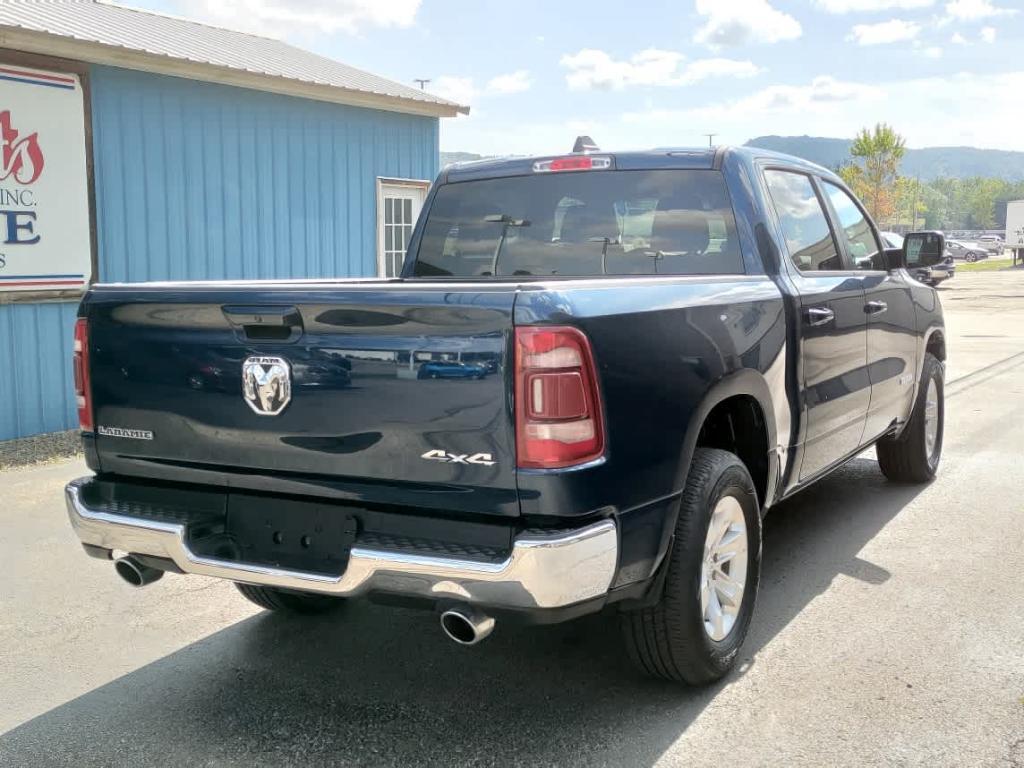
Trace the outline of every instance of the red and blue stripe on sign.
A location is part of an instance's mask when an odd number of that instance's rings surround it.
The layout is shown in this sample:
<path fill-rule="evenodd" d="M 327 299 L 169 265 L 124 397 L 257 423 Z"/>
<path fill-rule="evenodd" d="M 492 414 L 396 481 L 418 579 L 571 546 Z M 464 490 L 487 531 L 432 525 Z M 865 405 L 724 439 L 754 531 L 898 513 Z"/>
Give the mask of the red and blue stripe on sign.
<path fill-rule="evenodd" d="M 65 89 L 76 89 L 76 79 L 66 76 L 29 71 L 7 67 L 0 67 L 0 79 L 9 81 Z"/>
<path fill-rule="evenodd" d="M 85 284 L 85 275 L 18 275 L 7 277 L 0 276 L 0 286 L 8 287 L 13 286 L 76 286 Z"/>

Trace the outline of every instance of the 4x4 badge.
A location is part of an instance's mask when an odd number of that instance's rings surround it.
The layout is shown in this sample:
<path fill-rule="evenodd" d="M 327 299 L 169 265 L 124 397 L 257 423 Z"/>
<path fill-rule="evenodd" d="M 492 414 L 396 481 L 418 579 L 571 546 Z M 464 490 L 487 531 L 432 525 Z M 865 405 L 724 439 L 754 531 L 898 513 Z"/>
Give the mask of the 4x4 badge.
<path fill-rule="evenodd" d="M 491 466 L 495 464 L 491 453 L 463 454 L 457 454 L 451 453 L 441 450 L 430 450 L 420 456 L 424 459 L 449 463 Z"/>

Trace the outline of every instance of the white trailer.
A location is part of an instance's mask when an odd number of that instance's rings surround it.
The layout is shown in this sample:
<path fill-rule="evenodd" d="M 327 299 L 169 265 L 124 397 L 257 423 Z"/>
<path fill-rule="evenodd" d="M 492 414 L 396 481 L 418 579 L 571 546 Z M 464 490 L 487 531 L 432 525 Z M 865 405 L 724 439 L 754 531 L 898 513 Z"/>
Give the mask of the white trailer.
<path fill-rule="evenodd" d="M 1007 202 L 1006 232 L 1005 242 L 1007 247 L 1014 250 L 1014 263 L 1018 260 L 1024 261 L 1024 200 Z"/>

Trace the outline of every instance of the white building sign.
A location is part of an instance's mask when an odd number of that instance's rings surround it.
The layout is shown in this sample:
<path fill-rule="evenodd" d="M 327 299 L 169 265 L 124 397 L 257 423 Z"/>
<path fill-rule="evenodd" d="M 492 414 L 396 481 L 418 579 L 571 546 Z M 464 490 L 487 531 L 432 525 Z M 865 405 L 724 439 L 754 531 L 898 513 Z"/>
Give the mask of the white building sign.
<path fill-rule="evenodd" d="M 78 75 L 32 69 L 0 62 L 0 291 L 69 290 L 87 285 L 91 276 L 91 249 L 83 94 Z"/>

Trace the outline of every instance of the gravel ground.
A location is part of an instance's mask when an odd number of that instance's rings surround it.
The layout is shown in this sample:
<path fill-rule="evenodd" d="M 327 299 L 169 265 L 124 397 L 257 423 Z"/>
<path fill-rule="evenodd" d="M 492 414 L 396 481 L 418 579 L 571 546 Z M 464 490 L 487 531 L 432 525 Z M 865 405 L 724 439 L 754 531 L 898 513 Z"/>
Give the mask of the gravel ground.
<path fill-rule="evenodd" d="M 443 639 L 433 615 L 357 602 L 333 616 L 294 620 L 258 611 L 222 582 L 171 575 L 145 590 L 132 590 L 116 579 L 110 566 L 81 554 L 62 509 L 61 485 L 86 470 L 79 460 L 0 473 L 6 503 L 0 509 L 0 557 L 6 565 L 0 596 L 0 766 L 317 766 L 321 765 L 888 766 L 1024 766 L 1024 518 L 1021 475 L 1024 467 L 1024 276 L 1013 273 L 962 275 L 940 290 L 951 332 L 945 454 L 939 478 L 926 488 L 886 483 L 869 453 L 774 510 L 766 519 L 762 589 L 739 669 L 719 685 L 697 691 L 642 679 L 624 661 L 612 617 L 598 616 L 556 627 L 524 628 L 500 623 L 489 641 L 468 650 Z"/>
<path fill-rule="evenodd" d="M 55 461 L 75 456 L 82 452 L 78 430 L 69 430 L 12 440 L 0 441 L 0 469 L 5 469 Z"/>

